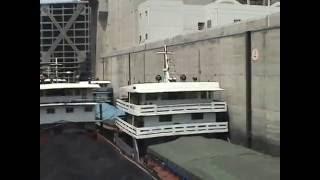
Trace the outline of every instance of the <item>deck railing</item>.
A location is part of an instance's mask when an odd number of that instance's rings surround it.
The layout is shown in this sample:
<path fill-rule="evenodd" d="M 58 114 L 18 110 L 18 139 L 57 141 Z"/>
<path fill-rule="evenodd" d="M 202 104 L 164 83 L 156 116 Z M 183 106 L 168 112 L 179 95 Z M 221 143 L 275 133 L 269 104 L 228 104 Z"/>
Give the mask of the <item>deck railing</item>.
<path fill-rule="evenodd" d="M 118 99 L 117 102 L 117 107 L 122 110 L 130 114 L 137 116 L 146 116 L 159 115 L 172 114 L 193 113 L 215 112 L 226 112 L 227 110 L 227 106 L 225 102 L 218 102 L 204 103 L 186 104 L 164 105 L 155 105 L 157 104 L 149 105 L 137 105 L 126 102 Z"/>
<path fill-rule="evenodd" d="M 120 130 L 137 139 L 141 139 L 157 137 L 169 136 L 184 135 L 194 134 L 213 133 L 219 133 L 228 132 L 228 122 L 223 122 L 201 123 L 180 124 L 176 125 L 164 125 L 153 127 L 144 127 L 138 128 L 119 118 L 116 118 L 115 124 Z"/>

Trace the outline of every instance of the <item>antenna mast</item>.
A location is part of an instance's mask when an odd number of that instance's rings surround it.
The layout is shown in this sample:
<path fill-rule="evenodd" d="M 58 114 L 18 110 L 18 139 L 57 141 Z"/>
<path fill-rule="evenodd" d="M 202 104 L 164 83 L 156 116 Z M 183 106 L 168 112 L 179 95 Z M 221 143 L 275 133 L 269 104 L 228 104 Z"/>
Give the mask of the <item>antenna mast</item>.
<path fill-rule="evenodd" d="M 58 64 L 58 58 L 55 58 L 55 63 L 50 65 L 56 66 L 55 67 L 55 72 L 56 80 L 56 84 L 58 81 L 58 66 L 59 66 L 63 64 Z"/>
<path fill-rule="evenodd" d="M 162 81 L 167 82 L 171 82 L 169 81 L 173 78 L 170 78 L 169 69 L 169 61 L 168 54 L 173 54 L 172 52 L 168 52 L 167 47 L 168 46 L 164 45 L 164 51 L 162 52 L 156 52 L 159 54 L 164 54 L 164 70 L 163 68 L 164 76 L 164 80 Z"/>

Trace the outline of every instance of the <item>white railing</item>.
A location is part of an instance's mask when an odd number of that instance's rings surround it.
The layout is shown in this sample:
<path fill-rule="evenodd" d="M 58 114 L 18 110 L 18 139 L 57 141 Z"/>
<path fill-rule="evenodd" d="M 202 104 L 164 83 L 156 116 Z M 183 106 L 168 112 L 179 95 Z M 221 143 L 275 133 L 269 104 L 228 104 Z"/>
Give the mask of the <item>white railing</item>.
<path fill-rule="evenodd" d="M 137 139 L 141 139 L 159 137 L 167 136 L 186 135 L 193 134 L 214 133 L 219 133 L 228 132 L 228 122 L 223 122 L 201 123 L 180 124 L 176 125 L 164 125 L 153 127 L 146 127 L 138 128 L 134 126 L 119 118 L 116 118 L 116 122 L 115 120 L 116 125 L 120 130 Z"/>
<path fill-rule="evenodd" d="M 164 105 L 135 105 L 118 99 L 117 102 L 117 107 L 122 110 L 130 114 L 137 116 L 146 116 L 159 115 L 172 114 L 193 113 L 218 112 L 226 112 L 227 110 L 227 106 L 225 102 L 216 102 L 206 103 L 186 104 Z"/>

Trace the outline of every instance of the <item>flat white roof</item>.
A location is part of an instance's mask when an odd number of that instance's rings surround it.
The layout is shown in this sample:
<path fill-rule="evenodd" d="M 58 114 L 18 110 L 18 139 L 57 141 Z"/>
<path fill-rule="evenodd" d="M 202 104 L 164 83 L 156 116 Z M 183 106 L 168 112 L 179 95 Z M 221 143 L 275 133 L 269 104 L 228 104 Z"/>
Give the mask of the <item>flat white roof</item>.
<path fill-rule="evenodd" d="M 79 0 L 40 0 L 40 4 L 59 4 L 62 3 L 60 4 L 65 3 L 77 3 L 81 1 Z"/>
<path fill-rule="evenodd" d="M 92 84 L 109 84 L 112 82 L 110 81 L 91 81 Z M 83 83 L 85 82 L 81 82 L 79 83 Z M 88 83 L 88 82 L 87 81 L 87 83 Z"/>
<path fill-rule="evenodd" d="M 40 107 L 44 107 L 55 106 L 76 106 L 91 105 L 95 105 L 99 103 L 51 103 L 49 104 L 40 104 Z"/>
<path fill-rule="evenodd" d="M 220 88 L 219 83 L 217 82 L 172 82 L 166 83 L 163 82 L 159 83 L 153 83 L 135 84 L 119 88 L 122 93 L 130 92 L 131 93 L 152 93 L 171 92 L 180 92 L 201 91 L 220 91 L 224 89 Z"/>
<path fill-rule="evenodd" d="M 52 79 L 53 82 L 66 82 L 66 80 L 64 79 Z M 45 79 L 44 82 L 51 82 L 51 79 Z M 41 80 L 40 81 L 41 83 Z"/>
<path fill-rule="evenodd" d="M 84 89 L 97 89 L 101 87 L 97 84 L 81 83 L 54 83 L 52 84 L 40 84 L 40 90 L 58 89 L 73 89 L 77 88 Z"/>

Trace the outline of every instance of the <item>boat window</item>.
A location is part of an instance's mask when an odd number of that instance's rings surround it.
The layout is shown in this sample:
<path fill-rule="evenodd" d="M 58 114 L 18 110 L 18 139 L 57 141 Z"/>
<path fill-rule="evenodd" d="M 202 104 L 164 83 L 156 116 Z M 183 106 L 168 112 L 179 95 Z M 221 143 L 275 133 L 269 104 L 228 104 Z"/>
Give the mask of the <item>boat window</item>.
<path fill-rule="evenodd" d="M 66 109 L 66 113 L 73 113 L 74 112 L 74 108 L 72 107 L 67 107 Z"/>
<path fill-rule="evenodd" d="M 75 96 L 80 96 L 80 89 L 75 89 L 74 92 L 75 92 Z"/>
<path fill-rule="evenodd" d="M 201 94 L 201 99 L 207 99 L 207 92 L 206 91 L 202 91 Z"/>
<path fill-rule="evenodd" d="M 48 108 L 47 110 L 47 114 L 54 114 L 55 113 L 55 109 L 53 108 Z"/>
<path fill-rule="evenodd" d="M 47 90 L 46 94 L 48 95 L 46 96 L 65 96 L 65 91 L 62 89 L 54 89 L 50 90 Z"/>
<path fill-rule="evenodd" d="M 73 95 L 72 92 L 74 90 L 70 89 L 65 89 L 65 95 L 68 96 L 72 96 Z"/>
<path fill-rule="evenodd" d="M 40 97 L 44 96 L 44 95 L 43 91 L 40 91 Z"/>
<path fill-rule="evenodd" d="M 192 114 L 191 115 L 191 119 L 194 120 L 202 120 L 203 118 L 203 113 L 194 113 Z"/>
<path fill-rule="evenodd" d="M 93 107 L 91 106 L 86 106 L 84 109 L 85 112 L 92 112 L 93 111 Z"/>
<path fill-rule="evenodd" d="M 215 91 L 215 92 L 211 94 L 213 94 L 212 97 L 213 95 L 212 99 L 215 101 L 219 101 L 222 100 L 222 91 Z"/>
<path fill-rule="evenodd" d="M 196 99 L 198 97 L 198 93 L 196 92 L 187 92 L 185 93 L 186 99 Z"/>
<path fill-rule="evenodd" d="M 136 116 L 134 123 L 136 127 L 144 127 L 144 124 L 143 117 L 139 116 L 137 118 Z"/>
<path fill-rule="evenodd" d="M 137 104 L 135 105 L 140 105 L 141 99 L 141 94 L 137 93 L 131 93 L 130 96 L 130 103 Z"/>
<path fill-rule="evenodd" d="M 82 96 L 86 96 L 87 94 L 87 89 L 81 89 L 81 94 Z"/>
<path fill-rule="evenodd" d="M 161 93 L 161 99 L 164 100 L 168 100 L 168 93 Z"/>
<path fill-rule="evenodd" d="M 159 118 L 159 122 L 171 122 L 172 120 L 172 115 L 160 115 Z"/>
<path fill-rule="evenodd" d="M 175 100 L 182 99 L 186 99 L 186 94 L 184 93 L 174 92 L 170 92 L 172 93 L 161 93 L 161 99 L 166 100 Z"/>
<path fill-rule="evenodd" d="M 157 100 L 158 95 L 156 94 L 158 93 L 148 93 L 146 94 L 146 98 L 147 102 L 149 100 Z"/>

